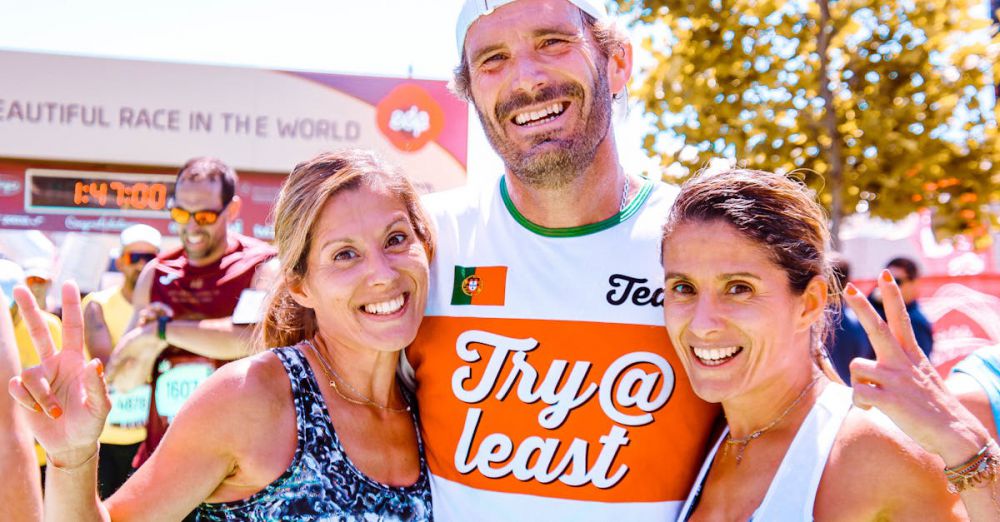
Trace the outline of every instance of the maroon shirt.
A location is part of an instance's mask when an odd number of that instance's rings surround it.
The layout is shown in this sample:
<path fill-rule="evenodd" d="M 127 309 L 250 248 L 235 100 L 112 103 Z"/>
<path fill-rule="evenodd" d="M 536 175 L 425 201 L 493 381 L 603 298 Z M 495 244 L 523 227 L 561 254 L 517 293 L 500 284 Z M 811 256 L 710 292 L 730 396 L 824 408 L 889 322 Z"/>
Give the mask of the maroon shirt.
<path fill-rule="evenodd" d="M 197 267 L 189 265 L 182 247 L 158 257 L 149 302 L 162 302 L 174 311 L 174 319 L 187 320 L 215 319 L 231 316 L 243 290 L 251 286 L 257 267 L 276 255 L 276 251 L 267 243 L 245 236 L 230 232 L 228 236 L 228 247 L 222 258 L 213 264 Z M 147 460 L 162 438 L 169 424 L 182 404 L 202 381 L 216 369 L 227 362 L 201 356 L 173 346 L 168 346 L 158 357 L 154 363 L 152 379 L 152 393 L 147 429 L 147 437 L 140 447 L 133 463 L 136 468 Z"/>

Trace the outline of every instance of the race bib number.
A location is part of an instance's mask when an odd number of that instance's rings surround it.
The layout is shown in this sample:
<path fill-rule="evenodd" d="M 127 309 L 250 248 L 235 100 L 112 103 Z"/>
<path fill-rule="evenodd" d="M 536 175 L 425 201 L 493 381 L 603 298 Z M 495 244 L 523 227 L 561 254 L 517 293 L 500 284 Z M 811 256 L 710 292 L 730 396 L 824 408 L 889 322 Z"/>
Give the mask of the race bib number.
<path fill-rule="evenodd" d="M 198 363 L 190 363 L 174 366 L 159 376 L 156 384 L 155 397 L 157 411 L 160 416 L 165 417 L 171 422 L 186 400 L 192 395 L 196 388 L 214 372 L 214 366 L 210 364 Z"/>
<path fill-rule="evenodd" d="M 119 392 L 113 389 L 109 391 L 112 407 L 108 417 L 108 424 L 115 426 L 125 428 L 143 427 L 147 420 L 151 395 L 151 386 L 143 385 L 127 393 Z"/>

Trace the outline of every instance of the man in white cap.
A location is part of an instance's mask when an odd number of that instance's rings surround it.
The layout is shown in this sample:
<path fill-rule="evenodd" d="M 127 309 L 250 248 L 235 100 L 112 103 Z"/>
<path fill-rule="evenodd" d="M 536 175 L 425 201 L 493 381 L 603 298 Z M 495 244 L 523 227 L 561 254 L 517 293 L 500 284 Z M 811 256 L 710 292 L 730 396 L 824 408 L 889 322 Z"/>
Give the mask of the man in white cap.
<path fill-rule="evenodd" d="M 622 171 L 611 124 L 613 102 L 623 96 L 632 68 L 631 45 L 608 18 L 603 0 L 468 0 L 458 20 L 457 43 L 461 59 L 454 81 L 454 90 L 474 105 L 488 138 L 507 168 L 497 183 L 431 195 L 425 201 L 438 231 L 426 317 L 417 338 L 407 351 L 406 379 L 415 380 L 437 520 L 673 520 L 695 477 L 717 410 L 696 398 L 664 330 L 660 230 L 674 194 L 664 184 Z"/>
<path fill-rule="evenodd" d="M 89 352 L 106 364 L 115 346 L 125 331 L 134 312 L 132 298 L 139 275 L 144 267 L 158 255 L 161 245 L 161 233 L 152 227 L 144 224 L 135 224 L 121 231 L 119 255 L 115 258 L 115 267 L 124 277 L 121 285 L 88 294 L 81 303 L 84 313 L 84 340 Z M 109 388 L 112 408 L 100 439 L 99 484 L 101 498 L 107 498 L 117 490 L 133 471 L 132 463 L 139 446 L 146 436 L 145 424 L 147 419 L 150 396 L 150 386 L 142 385 L 127 393 L 119 393 L 113 386 Z"/>
<path fill-rule="evenodd" d="M 39 307 L 45 310 L 49 310 L 47 303 L 47 296 L 52 284 L 52 261 L 43 257 L 32 257 L 23 262 L 23 266 L 25 274 L 25 283 L 33 295 L 35 300 Z"/>

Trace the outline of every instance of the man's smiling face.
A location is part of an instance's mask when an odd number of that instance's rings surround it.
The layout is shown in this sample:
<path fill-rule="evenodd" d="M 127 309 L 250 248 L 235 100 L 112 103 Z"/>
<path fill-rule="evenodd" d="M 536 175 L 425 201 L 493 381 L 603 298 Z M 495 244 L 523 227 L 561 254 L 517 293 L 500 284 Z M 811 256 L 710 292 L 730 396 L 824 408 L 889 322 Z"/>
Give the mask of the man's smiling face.
<path fill-rule="evenodd" d="M 612 100 L 609 84 L 607 59 L 600 50 L 579 9 L 565 0 L 520 0 L 501 7 L 491 14 L 477 19 L 469 29 L 465 42 L 465 56 L 469 65 L 471 94 L 488 139 L 513 174 L 526 184 L 543 187 L 559 187 L 572 180 L 578 172 L 592 162 L 598 145 L 605 139 L 610 127 Z"/>

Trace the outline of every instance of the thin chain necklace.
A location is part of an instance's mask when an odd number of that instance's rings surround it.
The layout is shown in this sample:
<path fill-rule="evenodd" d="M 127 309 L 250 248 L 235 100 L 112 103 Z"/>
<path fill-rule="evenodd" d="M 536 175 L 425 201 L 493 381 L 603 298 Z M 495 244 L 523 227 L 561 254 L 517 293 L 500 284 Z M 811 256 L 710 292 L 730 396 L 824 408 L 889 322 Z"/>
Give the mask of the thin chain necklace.
<path fill-rule="evenodd" d="M 365 406 L 372 406 L 387 411 L 395 413 L 403 413 L 411 411 L 410 405 L 400 408 L 390 407 L 388 404 L 382 405 L 366 396 L 353 387 L 334 370 L 332 365 L 315 345 L 309 339 L 302 341 L 310 347 L 320 362 L 323 370 L 329 380 L 329 384 L 334 391 L 343 399 L 353 404 Z M 341 382 L 356 396 L 361 400 L 349 396 L 342 392 L 336 381 Z"/>
<path fill-rule="evenodd" d="M 784 419 L 795 406 L 804 398 L 807 393 L 819 380 L 819 376 L 816 376 L 800 393 L 792 403 L 779 415 L 764 427 L 741 438 L 733 438 L 732 433 L 728 432 L 723 455 L 727 454 L 730 446 L 736 446 L 736 461 L 737 467 L 742 461 L 744 452 L 749 443 L 758 438 L 773 428 Z"/>
<path fill-rule="evenodd" d="M 621 200 L 619 212 L 624 211 L 627 204 L 628 199 L 629 187 L 629 178 L 627 174 L 625 176 L 625 181 L 622 195 Z"/>

